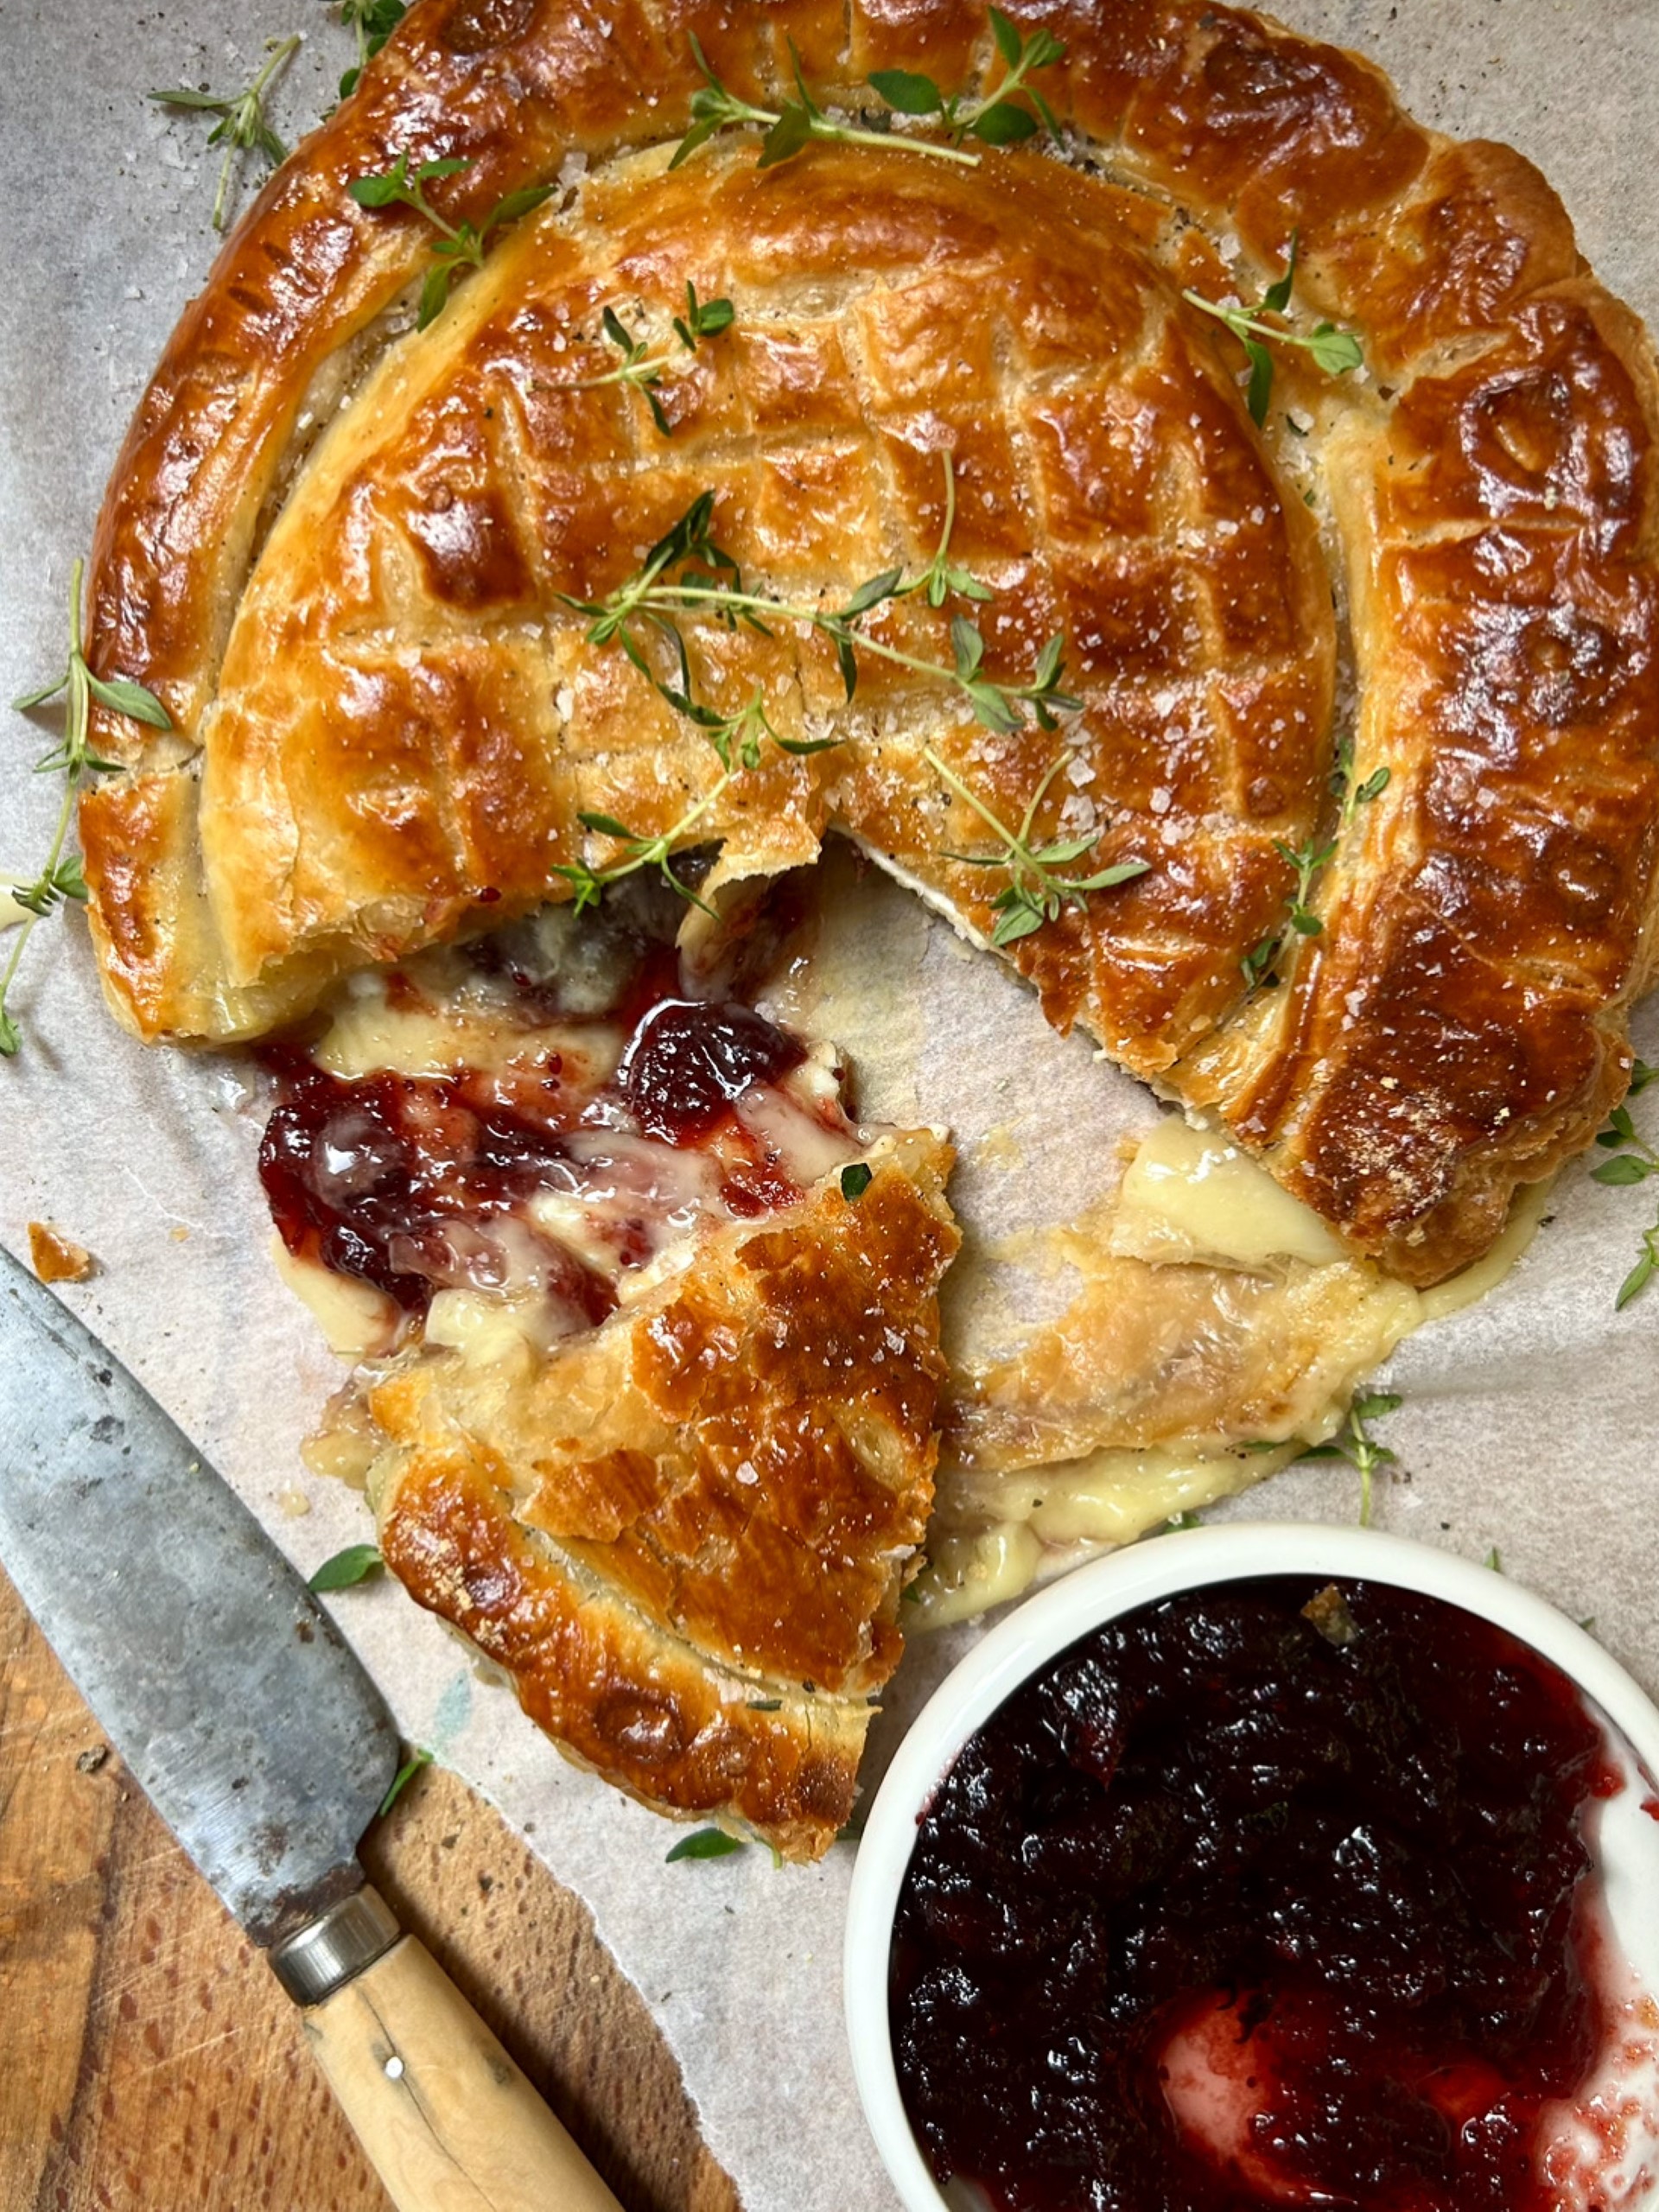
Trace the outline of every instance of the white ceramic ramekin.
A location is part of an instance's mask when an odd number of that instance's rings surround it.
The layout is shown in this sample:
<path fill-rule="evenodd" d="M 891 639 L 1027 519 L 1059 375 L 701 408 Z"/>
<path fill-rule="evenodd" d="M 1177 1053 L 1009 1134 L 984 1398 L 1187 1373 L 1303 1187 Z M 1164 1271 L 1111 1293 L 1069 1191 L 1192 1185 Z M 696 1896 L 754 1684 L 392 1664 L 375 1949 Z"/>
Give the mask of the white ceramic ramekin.
<path fill-rule="evenodd" d="M 1542 1654 L 1573 1681 L 1630 1748 L 1649 1780 L 1659 1777 L 1659 1712 L 1620 1666 L 1584 1631 L 1541 1599 L 1493 1570 L 1416 1542 L 1368 1530 L 1315 1525 L 1252 1523 L 1209 1527 L 1144 1542 L 1083 1567 L 1014 1610 L 951 1672 L 911 1727 L 877 1793 L 861 1839 L 850 1892 L 844 1960 L 846 2017 L 858 2090 L 880 2155 L 908 2212 L 957 2212 L 978 2200 L 978 2191 L 940 2191 L 912 2135 L 900 2095 L 891 2042 L 887 1985 L 892 1923 L 921 1818 L 961 1746 L 1024 1680 L 1083 1636 L 1127 1612 L 1188 1590 L 1258 1577 L 1287 1575 L 1382 1583 L 1440 1599 L 1498 1625 Z M 1616 1940 L 1648 1990 L 1659 1994 L 1659 1823 L 1643 1815 L 1637 1794 L 1628 1788 L 1602 1817 L 1599 1842 L 1606 1902 Z M 1626 2212 L 1659 2212 L 1659 2186 L 1626 2205 Z"/>

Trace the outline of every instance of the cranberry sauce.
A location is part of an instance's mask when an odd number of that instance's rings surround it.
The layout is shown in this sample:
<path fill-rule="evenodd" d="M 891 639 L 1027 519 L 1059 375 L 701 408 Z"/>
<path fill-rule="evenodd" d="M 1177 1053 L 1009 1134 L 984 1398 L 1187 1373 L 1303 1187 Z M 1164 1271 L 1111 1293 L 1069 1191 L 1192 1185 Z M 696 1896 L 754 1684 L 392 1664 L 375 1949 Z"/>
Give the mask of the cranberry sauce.
<path fill-rule="evenodd" d="M 655 1253 L 657 1228 L 686 1202 L 683 1174 L 671 1171 L 672 1153 L 698 1147 L 713 1153 L 709 1189 L 727 1214 L 742 1218 L 790 1202 L 800 1194 L 784 1165 L 735 1122 L 735 1103 L 754 1085 L 777 1083 L 805 1058 L 803 1046 L 742 1002 L 685 1000 L 677 966 L 654 950 L 630 969 L 604 1020 L 632 1027 L 620 1064 L 608 1081 L 563 1067 L 557 1052 L 493 1073 L 474 1068 L 437 1077 L 378 1071 L 347 1080 L 328 1072 L 294 1046 L 267 1047 L 261 1056 L 277 1077 L 279 1098 L 261 1144 L 260 1171 L 274 1219 L 289 1251 L 379 1287 L 408 1311 L 423 1312 L 439 1286 L 496 1287 L 511 1270 L 530 1281 L 591 1324 L 615 1306 L 613 1282 L 537 1224 L 526 1209 L 542 1194 L 566 1194 L 594 1204 L 594 1230 L 609 1242 L 619 1268 L 640 1266 Z M 473 965 L 500 980 L 519 1027 L 558 1011 L 550 985 L 474 952 Z M 407 976 L 393 976 L 387 994 L 395 1005 L 422 995 Z"/>
<path fill-rule="evenodd" d="M 936 2174 L 976 2181 L 998 2212 L 1227 2212 L 1294 2204 L 1367 2212 L 1553 2212 L 1558 2200 L 1535 2164 L 1546 2106 L 1578 2090 L 1602 2046 L 1582 1817 L 1590 1801 L 1618 1787 L 1600 1732 L 1566 1677 L 1504 1633 L 1445 1603 L 1366 1583 L 1314 1599 L 1310 1585 L 1272 1580 L 1184 1595 L 1136 1613 L 1073 1647 L 1019 1690 L 962 1751 L 923 1821 L 895 1922 L 890 1994 L 899 2074 L 912 2121 Z"/>
<path fill-rule="evenodd" d="M 572 1180 L 556 1059 L 543 1072 L 545 1109 L 504 1105 L 477 1074 L 419 1079 L 382 1071 L 346 1081 L 329 1073 L 293 1048 L 270 1047 L 261 1056 L 277 1076 L 282 1094 L 262 1140 L 258 1166 L 274 1220 L 289 1251 L 377 1286 L 409 1311 L 423 1311 L 435 1287 L 474 1281 L 489 1268 L 480 1226 L 518 1211 L 537 1191 Z M 597 1323 L 616 1303 L 609 1285 L 571 1255 L 550 1251 L 550 1287 Z"/>
<path fill-rule="evenodd" d="M 693 1142 L 713 1130 L 743 1092 L 759 1084 L 774 1084 L 804 1059 L 804 1047 L 753 1009 L 733 1001 L 714 1008 L 696 1001 L 670 1000 L 650 1011 L 636 1029 L 618 1070 L 620 1090 L 640 1128 L 674 1143 Z"/>

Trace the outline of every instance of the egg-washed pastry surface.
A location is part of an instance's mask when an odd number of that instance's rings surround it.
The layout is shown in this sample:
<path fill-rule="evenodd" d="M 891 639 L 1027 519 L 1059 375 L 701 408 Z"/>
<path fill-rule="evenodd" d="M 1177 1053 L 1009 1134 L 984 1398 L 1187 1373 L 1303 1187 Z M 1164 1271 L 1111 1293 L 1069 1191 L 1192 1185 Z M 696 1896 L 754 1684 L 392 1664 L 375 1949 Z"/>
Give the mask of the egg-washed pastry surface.
<path fill-rule="evenodd" d="M 958 174 L 912 152 L 821 148 L 760 173 L 753 139 L 705 147 L 672 177 L 660 152 L 690 121 L 694 35 L 733 91 L 775 109 L 791 91 L 789 44 L 823 100 L 864 101 L 872 68 L 924 67 L 946 86 L 996 79 L 985 19 L 966 4 L 725 7 L 419 0 L 359 89 L 274 181 L 181 326 L 137 421 L 103 519 L 94 570 L 93 660 L 158 690 L 178 734 L 150 740 L 102 721 L 96 742 L 131 763 L 82 808 L 96 927 L 115 1003 L 144 1034 L 246 1034 L 294 1013 L 339 972 L 546 898 L 558 868 L 606 867 L 620 846 L 581 813 L 721 848 L 721 877 L 800 862 L 838 825 L 982 938 L 1006 879 L 975 805 L 1072 847 L 1089 876 L 1141 862 L 1007 947 L 1058 1023 L 1081 1022 L 1127 1066 L 1220 1117 L 1358 1252 L 1431 1283 L 1492 1243 L 1515 1193 L 1585 1142 L 1627 1079 L 1624 1011 L 1651 969 L 1655 774 L 1653 365 L 1639 327 L 1586 270 L 1558 201 L 1518 156 L 1421 130 L 1368 64 L 1238 10 L 1180 0 L 1012 11 L 1065 42 L 1043 81 L 1073 166 L 1021 147 Z M 955 468 L 954 553 L 996 596 L 874 610 L 868 635 L 935 664 L 953 612 L 976 616 L 990 677 L 1029 683 L 1061 633 L 1076 715 L 988 733 L 951 688 L 865 652 L 849 705 L 831 641 L 785 620 L 760 631 L 689 625 L 693 683 L 727 715 L 758 694 L 780 736 L 836 749 L 795 755 L 770 741 L 728 785 L 705 740 L 556 596 L 602 600 L 705 491 L 716 538 L 760 593 L 833 607 L 877 573 L 928 562 L 943 524 L 945 453 Z M 587 181 L 507 236 L 424 334 L 380 319 L 428 264 L 431 230 L 406 211 L 359 207 L 346 188 L 398 155 L 472 164 L 432 188 L 454 222 L 586 157 Z M 1235 385 L 1238 351 L 1181 290 L 1261 298 L 1296 241 L 1295 308 L 1358 334 L 1365 372 L 1333 382 L 1287 349 L 1262 435 Z M 662 382 L 663 435 L 642 391 L 604 383 L 603 309 L 655 342 L 692 283 L 734 301 L 734 325 Z M 1351 614 L 1354 713 L 1332 717 L 1340 647 L 1331 586 Z"/>
<path fill-rule="evenodd" d="M 855 1773 L 873 1706 L 900 1655 L 899 1597 L 931 1505 L 939 1382 L 935 1286 L 956 1241 L 941 1195 L 949 1149 L 925 1133 L 877 1148 L 870 1184 L 852 1201 L 833 1177 L 765 1223 L 730 1226 L 702 1240 L 685 1269 L 545 1358 L 527 1344 L 416 1357 L 370 1391 L 375 1424 L 392 1442 L 373 1476 L 383 1554 L 408 1589 L 510 1670 L 523 1706 L 574 1757 L 659 1808 L 758 1832 L 788 1857 L 818 1857 L 853 1812 Z"/>

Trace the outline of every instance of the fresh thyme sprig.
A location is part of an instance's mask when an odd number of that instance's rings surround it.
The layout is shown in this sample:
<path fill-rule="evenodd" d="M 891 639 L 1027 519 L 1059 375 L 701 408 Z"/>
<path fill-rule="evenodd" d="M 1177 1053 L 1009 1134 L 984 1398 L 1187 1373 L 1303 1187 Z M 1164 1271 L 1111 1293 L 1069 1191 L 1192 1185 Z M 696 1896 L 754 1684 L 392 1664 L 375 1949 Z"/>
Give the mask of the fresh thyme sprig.
<path fill-rule="evenodd" d="M 1052 66 L 1065 56 L 1065 46 L 1044 28 L 1024 38 L 1006 14 L 994 6 L 988 10 L 994 39 L 1007 73 L 994 92 L 976 99 L 963 92 L 946 97 L 931 76 L 901 70 L 873 72 L 867 81 L 894 111 L 913 118 L 938 116 L 952 146 L 970 136 L 995 147 L 1020 143 L 1035 136 L 1040 123 L 1057 141 L 1061 130 L 1053 112 L 1041 93 L 1025 80 L 1035 71 Z M 1035 114 L 1014 104 L 1017 93 L 1030 100 Z"/>
<path fill-rule="evenodd" d="M 390 171 L 352 180 L 347 188 L 353 200 L 366 209 L 378 209 L 395 205 L 407 206 L 422 215 L 439 232 L 432 245 L 434 260 L 422 285 L 416 327 L 423 331 L 443 311 L 454 281 L 465 267 L 482 267 L 492 232 L 501 225 L 516 220 L 543 203 L 553 193 L 551 185 L 529 187 L 503 196 L 477 227 L 468 220 L 453 226 L 433 207 L 423 189 L 424 185 L 461 174 L 474 166 L 470 160 L 451 157 L 425 162 L 410 175 L 406 152 L 399 155 Z"/>
<path fill-rule="evenodd" d="M 339 90 L 340 99 L 346 99 L 355 89 L 365 65 L 382 48 L 406 11 L 405 0 L 340 0 L 338 20 L 355 31 L 359 60 L 340 77 Z"/>
<path fill-rule="evenodd" d="M 64 852 L 80 782 L 85 773 L 117 772 L 121 766 L 92 752 L 88 735 L 92 701 L 153 728 L 170 731 L 173 723 L 163 704 L 140 684 L 125 678 L 104 679 L 93 676 L 84 657 L 81 623 L 81 593 L 84 563 L 77 559 L 70 575 L 70 650 L 65 672 L 52 683 L 14 702 L 16 710 L 28 711 L 66 692 L 64 734 L 60 743 L 37 764 L 37 772 L 63 772 L 66 788 L 45 864 L 33 880 L 4 884 L 10 897 L 25 910 L 0 978 L 0 1056 L 15 1056 L 22 1042 L 19 1025 L 6 1009 L 7 995 L 17 973 L 26 944 L 36 923 L 65 899 L 84 902 L 88 895 L 79 856 Z"/>
<path fill-rule="evenodd" d="M 954 146 L 839 122 L 828 116 L 807 89 L 792 40 L 789 46 L 798 97 L 775 111 L 755 106 L 728 90 L 715 73 L 695 33 L 689 39 L 696 63 L 707 82 L 692 95 L 692 124 L 677 146 L 669 166 L 676 168 L 719 131 L 732 125 L 763 128 L 765 132 L 759 166 L 764 168 L 786 162 L 815 140 L 889 149 L 897 148 L 969 167 L 977 167 L 979 157 Z"/>
<path fill-rule="evenodd" d="M 1659 1174 L 1659 1152 L 1637 1132 L 1627 1105 L 1620 1104 L 1595 1139 L 1599 1147 L 1615 1154 L 1592 1169 L 1592 1179 L 1604 1185 L 1616 1187 L 1635 1186 Z M 1645 1289 L 1659 1267 L 1659 1221 L 1641 1234 L 1641 1255 L 1622 1284 L 1616 1297 L 1616 1310 L 1622 1310 Z M 1659 1078 L 1659 1069 L 1638 1059 L 1635 1062 L 1628 1096 L 1635 1096 Z"/>
<path fill-rule="evenodd" d="M 766 741 L 797 756 L 830 749 L 842 739 L 785 739 L 771 723 L 760 690 L 735 714 L 725 713 L 696 696 L 682 620 L 698 617 L 771 638 L 775 622 L 788 622 L 825 635 L 832 641 L 848 700 L 856 694 L 859 654 L 868 652 L 959 690 L 982 725 L 1006 735 L 1032 721 L 1049 731 L 1081 703 L 1062 690 L 1065 639 L 1050 639 L 1026 684 L 997 681 L 984 671 L 984 639 L 973 624 L 959 614 L 950 621 L 951 661 L 926 660 L 869 634 L 859 623 L 878 607 L 920 595 L 937 609 L 952 594 L 982 601 L 993 596 L 988 588 L 949 557 L 956 512 L 954 467 L 945 453 L 945 519 L 929 565 L 910 578 L 897 566 L 861 584 L 840 608 L 780 601 L 744 590 L 740 566 L 712 537 L 714 493 L 703 493 L 651 550 L 635 575 L 602 601 L 564 597 L 564 603 L 588 618 L 587 643 L 618 645 L 664 698 L 704 734 L 721 762 L 722 777 L 672 829 L 650 838 L 608 816 L 582 814 L 582 826 L 622 842 L 622 859 L 601 870 L 582 861 L 556 869 L 575 886 L 577 913 L 595 904 L 607 886 L 643 868 L 654 867 L 683 898 L 703 904 L 672 869 L 671 854 L 740 772 L 759 767 Z M 997 855 L 955 855 L 970 865 L 1007 868 L 1012 880 L 995 903 L 999 917 L 992 941 L 1001 946 L 1031 932 L 1089 893 L 1143 874 L 1148 863 L 1127 861 L 1084 879 L 1059 873 L 1097 842 L 1094 837 L 1033 846 L 1034 817 L 1065 755 L 1057 760 L 1039 787 L 1017 833 L 1003 824 L 931 750 L 928 761 L 1002 841 Z M 665 677 L 655 664 L 664 644 L 673 657 L 673 673 Z"/>
<path fill-rule="evenodd" d="M 622 859 L 598 870 L 584 861 L 553 865 L 552 872 L 569 880 L 575 890 L 573 910 L 576 918 L 598 904 L 606 888 L 643 869 L 656 867 L 663 880 L 685 901 L 712 918 L 715 911 L 674 870 L 672 856 L 678 845 L 728 788 L 737 772 L 728 767 L 698 802 L 670 829 L 654 838 L 643 836 L 613 817 L 601 812 L 581 811 L 577 818 L 586 830 L 616 839 L 625 847 Z"/>
<path fill-rule="evenodd" d="M 1351 827 L 1359 806 L 1376 799 L 1391 782 L 1392 768 L 1385 763 L 1363 780 L 1356 779 L 1353 740 L 1346 736 L 1340 742 L 1330 780 L 1332 793 L 1340 803 L 1339 830 L 1344 832 Z"/>
<path fill-rule="evenodd" d="M 1275 853 L 1298 874 L 1295 887 L 1286 898 L 1287 927 L 1260 940 L 1240 961 L 1241 970 L 1249 988 L 1276 981 L 1275 966 L 1288 932 L 1307 938 L 1323 933 L 1323 923 L 1308 904 L 1313 878 L 1336 855 L 1341 836 L 1350 828 L 1359 806 L 1375 801 L 1391 783 L 1391 768 L 1385 764 L 1360 782 L 1355 780 L 1352 740 L 1343 740 L 1331 778 L 1332 791 L 1341 795 L 1338 836 L 1322 846 L 1311 837 L 1298 849 L 1276 840 Z"/>
<path fill-rule="evenodd" d="M 1056 713 L 1077 710 L 1081 702 L 1062 690 L 1064 639 L 1057 636 L 1042 651 L 1030 683 L 1020 684 L 994 680 L 984 672 L 984 642 L 975 625 L 958 615 L 950 623 L 952 660 L 948 664 L 913 655 L 856 626 L 878 606 L 922 592 L 931 597 L 943 578 L 940 600 L 957 586 L 944 546 L 928 569 L 907 582 L 901 569 L 890 569 L 859 586 L 842 608 L 776 600 L 744 590 L 738 566 L 709 536 L 715 495 L 702 493 L 651 551 L 639 571 L 602 602 L 566 598 L 565 603 L 591 619 L 587 641 L 599 645 L 619 641 L 642 672 L 652 675 L 640 633 L 645 627 L 668 638 L 676 648 L 683 675 L 688 664 L 677 617 L 702 616 L 734 629 L 741 625 L 770 637 L 773 622 L 789 622 L 820 632 L 833 641 L 848 700 L 856 693 L 858 654 L 868 653 L 960 690 L 983 726 L 1005 734 L 1020 729 L 1029 715 L 1044 728 L 1057 728 Z M 791 745 L 790 750 L 817 750 L 818 746 Z"/>
<path fill-rule="evenodd" d="M 1243 958 L 1240 964 L 1246 983 L 1253 988 L 1267 982 L 1276 982 L 1276 963 L 1289 932 L 1307 938 L 1322 933 L 1324 924 L 1307 904 L 1314 876 L 1334 855 L 1338 845 L 1335 839 L 1321 845 L 1311 838 L 1296 849 L 1282 841 L 1275 841 L 1274 851 L 1297 874 L 1296 885 L 1285 899 L 1287 926 L 1258 942 Z"/>
<path fill-rule="evenodd" d="M 1267 291 L 1255 310 L 1222 305 L 1190 289 L 1182 293 L 1185 301 L 1224 323 L 1243 345 L 1252 368 L 1247 398 L 1250 415 L 1258 427 L 1265 424 L 1271 401 L 1274 366 L 1268 343 L 1300 348 L 1308 352 L 1319 367 L 1333 377 L 1355 371 L 1363 365 L 1363 352 L 1357 335 L 1325 321 L 1308 333 L 1300 333 L 1261 320 L 1265 315 L 1284 316 L 1289 310 L 1299 255 L 1299 236 L 1293 232 L 1286 271 Z"/>
<path fill-rule="evenodd" d="M 1398 1453 L 1370 1437 L 1370 1424 L 1397 1410 L 1403 1400 L 1397 1393 L 1376 1392 L 1357 1395 L 1351 1405 L 1341 1430 L 1328 1442 L 1311 1446 L 1300 1456 L 1304 1460 L 1346 1459 L 1359 1473 L 1361 1483 L 1360 1526 L 1371 1525 L 1374 1498 L 1374 1476 L 1376 1469 L 1398 1463 Z"/>
<path fill-rule="evenodd" d="M 1069 756 L 1062 752 L 1048 767 L 1027 807 L 1018 831 L 1011 830 L 931 747 L 923 755 L 943 782 L 986 823 L 1001 842 L 1002 851 L 989 856 L 951 852 L 944 856 L 973 866 L 1007 868 L 1011 880 L 992 904 L 998 918 L 992 932 L 992 944 L 1003 947 L 1031 934 L 1058 918 L 1067 905 L 1086 911 L 1088 893 L 1114 887 L 1146 874 L 1151 863 L 1141 860 L 1120 862 L 1084 878 L 1068 877 L 1059 872 L 1082 857 L 1099 841 L 1096 835 L 1033 846 L 1032 840 L 1036 817 L 1052 782 Z"/>
<path fill-rule="evenodd" d="M 265 60 L 247 86 L 241 92 L 221 95 L 184 87 L 152 91 L 146 96 L 158 104 L 214 114 L 221 118 L 208 136 L 207 144 L 226 146 L 213 211 L 213 226 L 222 232 L 226 228 L 231 183 L 239 154 L 257 151 L 273 168 L 287 159 L 288 149 L 267 120 L 264 102 L 270 86 L 302 42 L 297 32 L 285 39 L 267 41 Z"/>
<path fill-rule="evenodd" d="M 613 308 L 607 306 L 602 312 L 601 322 L 607 338 L 623 353 L 623 359 L 616 368 L 581 380 L 575 389 L 590 389 L 613 384 L 632 387 L 645 399 L 657 428 L 665 438 L 672 435 L 672 426 L 656 391 L 674 356 L 669 353 L 653 350 L 646 340 L 635 339 Z M 694 283 L 687 282 L 687 315 L 673 318 L 673 328 L 685 351 L 695 352 L 702 338 L 715 336 L 731 327 L 735 311 L 729 298 L 699 302 Z"/>

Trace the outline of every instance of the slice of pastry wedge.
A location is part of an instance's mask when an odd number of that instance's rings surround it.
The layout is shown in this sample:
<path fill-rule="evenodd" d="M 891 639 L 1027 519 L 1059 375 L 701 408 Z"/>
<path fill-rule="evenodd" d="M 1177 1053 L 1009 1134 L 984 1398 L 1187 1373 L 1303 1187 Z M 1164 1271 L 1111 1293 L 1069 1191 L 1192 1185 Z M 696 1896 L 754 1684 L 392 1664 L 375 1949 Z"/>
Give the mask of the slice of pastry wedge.
<path fill-rule="evenodd" d="M 701 1240 L 689 1262 L 594 1330 L 543 1352 L 511 1332 L 475 1351 L 421 1345 L 381 1370 L 368 1402 L 388 1444 L 371 1477 L 385 1557 L 407 1588 L 511 1674 L 524 1707 L 577 1761 L 659 1809 L 759 1836 L 791 1859 L 820 1857 L 849 1816 L 865 1731 L 902 1647 L 899 1606 L 931 1504 L 940 1380 L 936 1288 L 958 1241 L 943 1194 L 950 1148 L 932 1132 L 882 1136 L 868 1155 L 870 1180 L 840 1170 L 764 1222 L 728 1224 Z"/>

